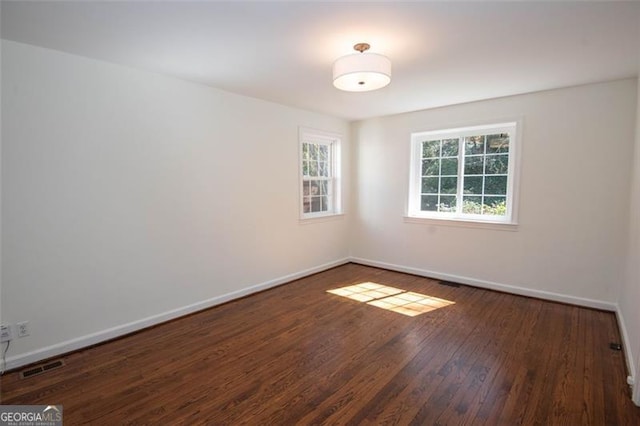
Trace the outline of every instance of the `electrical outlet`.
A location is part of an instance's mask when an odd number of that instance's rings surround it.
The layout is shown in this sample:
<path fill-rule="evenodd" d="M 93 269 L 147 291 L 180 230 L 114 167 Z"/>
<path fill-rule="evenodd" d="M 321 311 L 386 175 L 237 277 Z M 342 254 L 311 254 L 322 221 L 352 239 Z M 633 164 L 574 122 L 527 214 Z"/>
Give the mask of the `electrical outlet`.
<path fill-rule="evenodd" d="M 28 320 L 23 322 L 17 323 L 18 337 L 20 338 L 25 337 L 30 335 L 30 329 Z"/>
<path fill-rule="evenodd" d="M 0 343 L 12 340 L 12 330 L 10 325 L 6 325 L 2 324 L 4 325 L 0 325 Z"/>

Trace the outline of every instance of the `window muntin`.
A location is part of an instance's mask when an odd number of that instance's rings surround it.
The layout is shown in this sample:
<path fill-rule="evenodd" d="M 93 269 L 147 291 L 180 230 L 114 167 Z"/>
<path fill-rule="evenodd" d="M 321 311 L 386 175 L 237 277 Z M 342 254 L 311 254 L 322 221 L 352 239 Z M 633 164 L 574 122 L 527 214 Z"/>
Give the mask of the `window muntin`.
<path fill-rule="evenodd" d="M 340 140 L 338 136 L 317 132 L 301 131 L 300 162 L 301 166 L 301 218 L 309 218 L 333 215 L 340 213 L 338 169 L 339 157 L 339 144 Z"/>
<path fill-rule="evenodd" d="M 514 219 L 513 204 L 513 188 L 514 174 L 516 123 L 505 123 L 500 124 L 412 134 L 412 166 L 408 216 L 417 217 L 513 223 Z"/>

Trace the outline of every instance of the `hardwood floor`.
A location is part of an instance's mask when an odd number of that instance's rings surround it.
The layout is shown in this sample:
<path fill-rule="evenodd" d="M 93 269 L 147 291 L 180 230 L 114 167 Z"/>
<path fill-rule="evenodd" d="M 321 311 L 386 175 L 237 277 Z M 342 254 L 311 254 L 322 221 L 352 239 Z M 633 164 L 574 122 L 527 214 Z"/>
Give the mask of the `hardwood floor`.
<path fill-rule="evenodd" d="M 615 316 L 609 313 L 463 286 L 444 285 L 434 280 L 353 264 L 349 264 L 66 356 L 66 367 L 22 380 L 16 371 L 1 377 L 2 404 L 63 404 L 65 425 L 91 424 L 387 424 L 444 425 L 477 424 L 640 425 L 640 409 L 631 404 L 622 352 L 609 349 L 609 342 L 620 342 Z M 412 317 L 331 294 L 325 291 L 364 282 L 373 282 L 452 301 L 456 303 Z"/>

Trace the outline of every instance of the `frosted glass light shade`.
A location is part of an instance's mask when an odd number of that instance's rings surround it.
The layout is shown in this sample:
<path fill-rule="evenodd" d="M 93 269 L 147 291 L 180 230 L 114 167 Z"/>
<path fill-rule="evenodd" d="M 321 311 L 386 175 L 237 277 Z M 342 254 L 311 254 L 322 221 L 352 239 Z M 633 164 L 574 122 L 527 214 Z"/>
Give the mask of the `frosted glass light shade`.
<path fill-rule="evenodd" d="M 333 67 L 333 83 L 336 88 L 347 91 L 359 92 L 375 90 L 384 87 L 390 83 L 391 79 L 391 61 L 385 56 L 378 54 L 365 52 L 353 54 L 341 57 L 334 62 Z"/>

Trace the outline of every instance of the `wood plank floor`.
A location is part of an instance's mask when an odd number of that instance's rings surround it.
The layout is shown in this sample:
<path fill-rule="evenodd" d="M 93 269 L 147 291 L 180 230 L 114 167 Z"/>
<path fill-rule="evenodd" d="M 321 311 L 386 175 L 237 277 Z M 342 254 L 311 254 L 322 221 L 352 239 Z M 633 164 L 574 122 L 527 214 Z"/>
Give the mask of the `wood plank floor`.
<path fill-rule="evenodd" d="M 280 425 L 301 424 L 530 425 L 640 425 L 640 409 L 631 404 L 622 352 L 609 349 L 609 343 L 620 341 L 614 314 L 463 286 L 444 285 L 434 280 L 353 264 L 349 264 L 63 357 L 66 367 L 22 380 L 15 371 L 1 377 L 2 404 L 64 404 L 65 425 L 86 424 L 259 424 Z M 411 317 L 331 294 L 327 290 L 365 282 L 373 282 L 448 300 L 456 304 Z"/>

